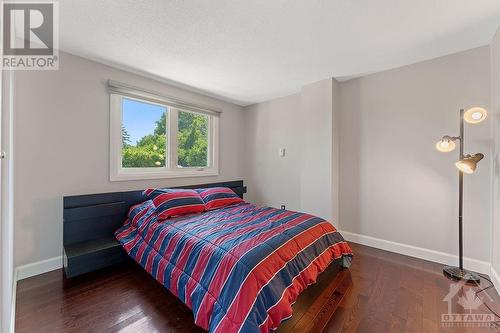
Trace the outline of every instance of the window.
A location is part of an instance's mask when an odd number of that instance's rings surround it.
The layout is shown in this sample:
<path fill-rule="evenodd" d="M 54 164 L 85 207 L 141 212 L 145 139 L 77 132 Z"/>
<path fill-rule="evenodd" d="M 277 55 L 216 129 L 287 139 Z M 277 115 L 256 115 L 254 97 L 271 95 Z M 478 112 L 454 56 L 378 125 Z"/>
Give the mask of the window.
<path fill-rule="evenodd" d="M 177 154 L 177 166 L 184 168 L 201 167 L 203 168 L 208 166 L 208 144 L 209 138 L 208 134 L 209 120 L 208 116 L 190 112 L 178 111 Z"/>
<path fill-rule="evenodd" d="M 126 91 L 116 88 L 116 84 L 112 86 L 110 81 L 111 92 L 110 155 L 110 177 L 111 181 L 124 180 L 164 178 L 218 175 L 218 124 L 219 114 L 213 111 L 205 110 L 162 97 L 158 95 L 134 90 L 134 94 L 130 94 L 130 87 Z"/>
<path fill-rule="evenodd" d="M 126 98 L 122 98 L 121 108 L 122 110 L 122 129 L 121 164 L 122 168 L 160 168 L 167 166 L 167 138 L 166 133 L 167 117 L 167 108 L 162 106 L 143 102 Z"/>

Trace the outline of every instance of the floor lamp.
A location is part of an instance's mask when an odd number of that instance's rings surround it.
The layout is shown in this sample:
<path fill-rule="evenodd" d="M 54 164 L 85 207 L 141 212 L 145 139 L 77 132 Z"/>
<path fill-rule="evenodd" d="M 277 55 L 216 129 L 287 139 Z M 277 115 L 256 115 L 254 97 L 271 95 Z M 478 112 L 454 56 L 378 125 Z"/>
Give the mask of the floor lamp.
<path fill-rule="evenodd" d="M 479 283 L 480 279 L 479 274 L 463 269 L 463 178 L 464 174 L 472 174 L 476 169 L 478 162 L 485 157 L 482 153 L 471 154 L 464 155 L 463 149 L 464 145 L 464 121 L 471 124 L 477 124 L 483 121 L 487 116 L 487 111 L 479 107 L 475 107 L 465 111 L 461 108 L 460 113 L 460 136 L 456 137 L 450 136 L 444 136 L 436 145 L 436 149 L 441 152 L 452 152 L 456 147 L 455 142 L 459 141 L 459 159 L 455 164 L 459 171 L 459 259 L 459 267 L 445 266 L 443 270 L 444 275 L 453 280 L 464 280 L 467 282 L 474 282 Z"/>

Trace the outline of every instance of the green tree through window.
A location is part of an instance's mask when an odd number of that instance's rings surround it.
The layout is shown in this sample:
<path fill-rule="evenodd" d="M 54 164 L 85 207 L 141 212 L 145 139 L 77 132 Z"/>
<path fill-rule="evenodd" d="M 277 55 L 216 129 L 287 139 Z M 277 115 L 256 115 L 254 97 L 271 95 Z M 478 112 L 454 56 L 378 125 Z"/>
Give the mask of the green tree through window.
<path fill-rule="evenodd" d="M 125 127 L 122 131 L 122 140 L 123 144 L 122 153 L 122 166 L 126 168 L 135 167 L 164 167 L 166 162 L 166 141 L 167 143 L 165 127 L 166 113 L 163 113 L 160 119 L 156 122 L 156 126 L 153 134 L 145 135 L 133 145 L 130 144 L 130 136 L 127 137 L 128 133 Z M 163 125 L 161 125 L 161 121 L 163 121 Z"/>
<path fill-rule="evenodd" d="M 145 135 L 134 144 L 132 144 L 130 135 L 126 127 L 122 125 L 122 167 L 126 168 L 157 167 L 165 167 L 167 152 L 167 133 L 166 129 L 167 119 L 167 112 L 163 112 L 160 117 L 155 123 L 155 127 L 153 133 Z M 208 117 L 204 115 L 196 114 L 189 112 L 178 111 L 178 131 L 177 135 L 178 143 L 178 165 L 182 167 L 208 167 Z"/>
<path fill-rule="evenodd" d="M 180 111 L 178 114 L 178 133 L 177 137 L 178 141 L 178 165 L 184 167 L 206 167 L 208 164 L 208 116 Z"/>

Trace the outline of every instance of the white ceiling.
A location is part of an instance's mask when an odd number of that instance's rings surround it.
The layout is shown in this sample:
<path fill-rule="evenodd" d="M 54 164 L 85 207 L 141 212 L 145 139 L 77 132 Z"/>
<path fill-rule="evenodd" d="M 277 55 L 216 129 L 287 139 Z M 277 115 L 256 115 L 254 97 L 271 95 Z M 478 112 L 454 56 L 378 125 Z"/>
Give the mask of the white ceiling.
<path fill-rule="evenodd" d="M 145 73 L 242 105 L 246 105 L 297 92 L 303 85 L 330 77 L 345 78 L 388 69 L 489 44 L 500 23 L 500 0 L 176 0 L 60 0 L 60 27 L 61 49 L 88 58 Z"/>

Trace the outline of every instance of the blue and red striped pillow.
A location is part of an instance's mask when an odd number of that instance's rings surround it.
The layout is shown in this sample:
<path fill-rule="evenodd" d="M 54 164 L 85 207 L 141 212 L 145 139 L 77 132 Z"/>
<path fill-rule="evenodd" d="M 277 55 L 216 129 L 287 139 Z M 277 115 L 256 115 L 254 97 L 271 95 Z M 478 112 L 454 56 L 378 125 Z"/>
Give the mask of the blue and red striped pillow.
<path fill-rule="evenodd" d="M 140 227 L 142 223 L 150 217 L 154 213 L 156 208 L 151 200 L 147 200 L 147 201 L 134 205 L 129 209 L 128 216 L 128 223 L 136 227 Z"/>
<path fill-rule="evenodd" d="M 196 189 L 205 204 L 206 210 L 211 210 L 227 206 L 234 204 L 243 202 L 243 200 L 234 192 L 229 188 L 225 187 L 213 187 L 215 188 Z"/>
<path fill-rule="evenodd" d="M 199 213 L 205 211 L 205 205 L 201 197 L 195 190 L 185 189 L 147 189 L 143 193 L 150 198 L 153 202 L 160 220 L 167 219 L 174 216 L 189 214 L 194 213 Z"/>

